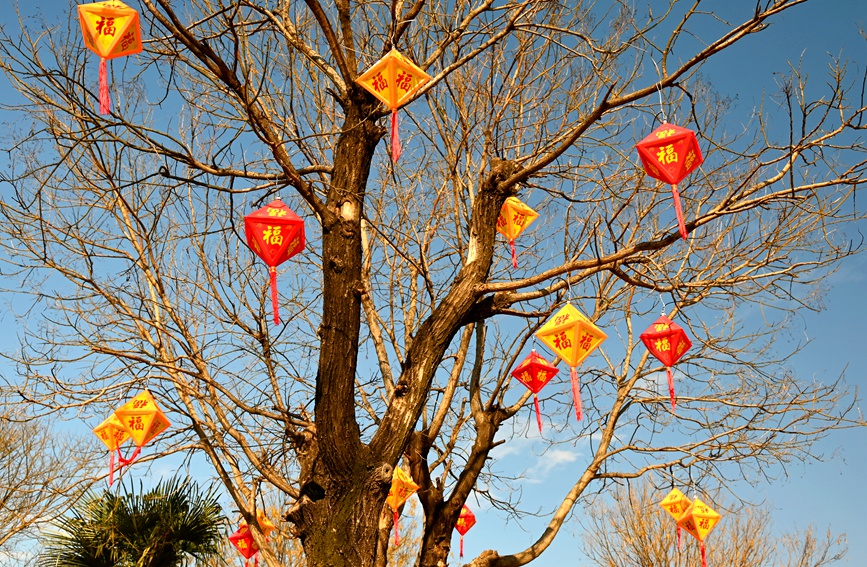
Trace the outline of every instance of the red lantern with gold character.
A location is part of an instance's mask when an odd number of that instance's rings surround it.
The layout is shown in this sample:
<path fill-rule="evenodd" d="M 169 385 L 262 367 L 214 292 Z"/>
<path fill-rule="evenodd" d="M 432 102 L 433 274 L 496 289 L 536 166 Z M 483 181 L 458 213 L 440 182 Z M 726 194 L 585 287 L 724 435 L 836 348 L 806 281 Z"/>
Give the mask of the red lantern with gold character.
<path fill-rule="evenodd" d="M 426 83 L 430 80 L 430 76 L 394 48 L 357 78 L 356 82 L 385 104 L 391 111 L 391 153 L 392 161 L 397 161 L 401 153 L 398 131 L 397 109 L 404 104 Z"/>
<path fill-rule="evenodd" d="M 405 503 L 407 499 L 419 489 L 418 485 L 414 483 L 410 476 L 398 466 L 394 468 L 392 483 L 387 497 L 386 502 L 393 511 L 394 518 L 393 522 L 394 526 L 394 541 L 395 545 L 399 545 L 399 508 Z"/>
<path fill-rule="evenodd" d="M 533 394 L 538 427 L 540 434 L 542 431 L 542 421 L 537 394 L 559 371 L 557 368 L 551 365 L 541 356 L 534 350 L 521 363 L 521 364 L 512 371 L 511 375 L 527 387 Z"/>
<path fill-rule="evenodd" d="M 475 516 L 468 506 L 464 505 L 454 528 L 460 533 L 460 552 L 459 556 L 463 559 L 464 551 L 464 535 L 475 525 L 476 521 Z"/>
<path fill-rule="evenodd" d="M 110 102 L 106 60 L 142 52 L 142 42 L 138 12 L 118 0 L 78 5 L 79 18 L 86 47 L 100 56 L 99 79 L 99 92 L 100 114 L 108 114 L 110 110 Z"/>
<path fill-rule="evenodd" d="M 647 174 L 656 179 L 672 185 L 672 193 L 680 234 L 685 240 L 688 235 L 685 225 L 683 212 L 677 185 L 690 173 L 700 166 L 703 160 L 695 134 L 690 130 L 668 123 L 664 123 L 636 145 L 641 160 Z"/>
<path fill-rule="evenodd" d="M 113 414 L 103 422 L 92 430 L 97 436 L 107 447 L 110 452 L 109 475 L 109 485 L 113 485 L 113 478 L 115 470 L 115 453 L 116 451 L 122 464 L 124 460 L 120 455 L 120 448 L 125 442 L 131 438 L 129 433 L 116 415 Z"/>
<path fill-rule="evenodd" d="M 278 199 L 244 217 L 246 241 L 248 245 L 269 267 L 273 314 L 275 326 L 280 323 L 279 315 L 276 267 L 301 251 L 305 248 L 304 221 Z"/>
<path fill-rule="evenodd" d="M 497 223 L 497 229 L 499 233 L 506 237 L 509 241 L 512 257 L 513 268 L 517 268 L 517 256 L 515 244 L 515 239 L 539 216 L 537 212 L 525 204 L 515 197 L 508 197 L 502 207 Z"/>
<path fill-rule="evenodd" d="M 245 559 L 245 567 L 247 567 L 250 558 L 255 557 L 254 565 L 258 567 L 258 553 L 259 549 L 250 531 L 249 527 L 246 523 L 242 523 L 237 531 L 227 538 L 238 550 Z"/>
<path fill-rule="evenodd" d="M 651 353 L 664 364 L 666 368 L 672 413 L 675 413 L 676 403 L 673 378 L 672 366 L 691 348 L 692 344 L 689 338 L 681 327 L 663 314 L 639 337 Z"/>
<path fill-rule="evenodd" d="M 606 334 L 571 304 L 567 304 L 561 309 L 534 334 L 550 348 L 565 362 L 569 365 L 573 396 L 577 421 L 582 420 L 583 414 L 580 393 L 580 386 L 576 367 L 607 338 Z"/>
<path fill-rule="evenodd" d="M 673 488 L 669 494 L 659 504 L 676 522 L 691 505 L 692 501 L 677 488 Z M 677 529 L 677 548 L 680 549 L 682 544 L 681 533 L 681 528 L 678 524 Z"/>
<path fill-rule="evenodd" d="M 121 465 L 130 464 L 139 454 L 143 446 L 152 440 L 170 426 L 170 422 L 162 411 L 157 405 L 149 390 L 145 390 L 113 412 L 117 417 L 136 445 L 136 449 L 128 460 L 121 458 Z"/>
<path fill-rule="evenodd" d="M 721 516 L 698 498 L 696 498 L 680 517 L 677 522 L 678 526 L 683 528 L 700 542 L 700 546 L 702 562 L 702 567 L 707 567 L 705 538 L 720 520 Z"/>

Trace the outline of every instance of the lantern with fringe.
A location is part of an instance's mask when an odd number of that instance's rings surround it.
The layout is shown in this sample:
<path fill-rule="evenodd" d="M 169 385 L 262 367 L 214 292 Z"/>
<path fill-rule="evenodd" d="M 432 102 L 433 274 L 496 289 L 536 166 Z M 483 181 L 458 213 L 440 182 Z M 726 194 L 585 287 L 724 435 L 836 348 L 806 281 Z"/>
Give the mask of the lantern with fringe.
<path fill-rule="evenodd" d="M 114 477 L 116 458 L 115 453 L 117 453 L 121 466 L 126 461 L 120 454 L 120 448 L 125 442 L 131 438 L 130 433 L 125 429 L 123 424 L 114 413 L 110 417 L 103 421 L 100 425 L 92 430 L 97 436 L 107 447 L 110 452 L 109 473 L 109 485 L 113 485 L 113 475 Z"/>
<path fill-rule="evenodd" d="M 242 522 L 239 528 L 236 532 L 229 536 L 228 540 L 232 543 L 245 559 L 245 567 L 247 567 L 250 558 L 255 557 L 254 565 L 258 567 L 258 553 L 259 549 L 250 531 L 249 527 L 246 523 Z"/>
<path fill-rule="evenodd" d="M 392 483 L 387 497 L 386 502 L 393 511 L 394 519 L 394 541 L 395 545 L 399 545 L 399 508 L 405 503 L 407 499 L 419 489 L 418 485 L 414 483 L 410 476 L 398 466 L 394 468 Z"/>
<path fill-rule="evenodd" d="M 136 445 L 136 449 L 129 459 L 121 459 L 121 464 L 125 465 L 130 463 L 140 454 L 141 448 L 169 427 L 170 423 L 163 412 L 157 405 L 149 390 L 145 390 L 115 411 L 115 414 Z"/>
<path fill-rule="evenodd" d="M 108 114 L 110 110 L 110 101 L 106 60 L 142 52 L 142 42 L 138 12 L 118 0 L 109 1 L 78 5 L 79 18 L 86 47 L 100 56 L 99 79 L 99 94 L 100 114 Z"/>
<path fill-rule="evenodd" d="M 395 49 L 391 49 L 388 53 L 357 78 L 356 82 L 385 104 L 391 111 L 391 153 L 392 161 L 397 161 L 401 153 L 401 149 L 398 132 L 397 109 L 404 104 L 426 83 L 430 80 L 430 76 Z"/>
<path fill-rule="evenodd" d="M 703 160 L 695 134 L 690 130 L 667 123 L 664 123 L 636 145 L 641 160 L 647 174 L 656 179 L 672 185 L 672 195 L 680 234 L 685 240 L 688 235 L 685 225 L 683 212 L 677 185 L 690 173 L 700 166 Z"/>
<path fill-rule="evenodd" d="M 673 488 L 665 498 L 659 504 L 676 522 L 693 502 L 677 488 Z M 678 524 L 677 529 L 677 548 L 681 549 L 682 540 L 681 535 L 681 528 Z"/>
<path fill-rule="evenodd" d="M 508 197 L 504 203 L 497 221 L 497 229 L 499 233 L 506 237 L 509 241 L 512 257 L 513 268 L 517 268 L 517 256 L 515 244 L 515 239 L 539 216 L 538 213 L 515 197 Z"/>
<path fill-rule="evenodd" d="M 675 412 L 676 404 L 673 377 L 672 366 L 681 358 L 692 345 L 691 341 L 682 328 L 663 314 L 639 337 L 651 353 L 665 365 L 666 369 L 672 414 Z"/>
<path fill-rule="evenodd" d="M 678 526 L 683 528 L 700 542 L 700 547 L 702 562 L 702 567 L 707 567 L 705 539 L 722 517 L 697 497 L 677 521 Z"/>
<path fill-rule="evenodd" d="M 475 516 L 468 506 L 464 505 L 454 528 L 460 533 L 460 551 L 459 556 L 463 559 L 464 551 L 464 535 L 475 525 L 476 521 Z"/>
<path fill-rule="evenodd" d="M 276 267 L 301 251 L 305 248 L 304 221 L 284 204 L 279 198 L 244 217 L 246 241 L 249 247 L 269 266 L 273 316 L 275 325 L 280 323 L 279 314 Z"/>
<path fill-rule="evenodd" d="M 583 414 L 580 393 L 580 387 L 576 367 L 607 338 L 606 334 L 575 308 L 571 304 L 567 304 L 561 309 L 534 334 L 556 353 L 561 359 L 569 365 L 573 396 L 577 420 L 582 420 Z"/>
<path fill-rule="evenodd" d="M 538 429 L 541 435 L 542 429 L 542 421 L 537 393 L 560 371 L 557 368 L 551 365 L 541 356 L 534 349 L 511 374 L 529 389 L 533 394 L 535 411 L 536 411 Z"/>

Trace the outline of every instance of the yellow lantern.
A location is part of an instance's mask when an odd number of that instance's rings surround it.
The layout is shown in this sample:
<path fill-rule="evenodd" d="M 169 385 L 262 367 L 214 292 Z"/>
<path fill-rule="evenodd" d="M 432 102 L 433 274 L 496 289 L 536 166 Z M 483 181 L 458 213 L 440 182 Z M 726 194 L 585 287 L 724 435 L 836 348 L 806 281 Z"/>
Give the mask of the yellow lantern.
<path fill-rule="evenodd" d="M 78 12 L 85 45 L 100 57 L 99 77 L 100 81 L 99 96 L 101 114 L 109 114 L 110 106 L 106 60 L 142 52 L 142 42 L 138 12 L 118 0 L 107 1 L 78 5 Z"/>
<path fill-rule="evenodd" d="M 120 420 L 116 415 L 113 414 L 92 430 L 97 436 L 107 447 L 110 452 L 109 475 L 109 485 L 113 485 L 113 477 L 115 469 L 115 452 L 117 452 L 122 463 L 124 460 L 120 455 L 119 447 L 130 438 L 130 434 L 126 430 Z"/>
<path fill-rule="evenodd" d="M 261 531 L 263 535 L 267 538 L 272 531 L 276 529 L 276 527 L 265 514 L 265 512 L 261 509 L 257 509 L 257 522 Z"/>
<path fill-rule="evenodd" d="M 514 240 L 539 216 L 538 213 L 515 197 L 508 197 L 504 203 L 497 221 L 497 231 L 509 240 L 512 256 L 513 267 L 517 269 L 517 256 Z"/>
<path fill-rule="evenodd" d="M 722 517 L 697 497 L 684 512 L 677 521 L 678 526 L 681 527 L 696 538 L 700 543 L 702 562 L 702 567 L 707 567 L 705 540 L 706 537 L 719 521 Z"/>
<path fill-rule="evenodd" d="M 677 488 L 673 488 L 665 498 L 659 504 L 676 522 L 691 505 L 692 501 Z M 677 548 L 681 549 L 681 528 L 678 524 L 677 529 Z"/>
<path fill-rule="evenodd" d="M 412 481 L 411 477 L 398 466 L 394 468 L 392 483 L 385 502 L 392 508 L 394 516 L 394 525 L 395 545 L 399 545 L 399 514 L 398 509 L 407 499 L 419 489 L 419 486 Z"/>
<path fill-rule="evenodd" d="M 392 161 L 398 161 L 401 152 L 398 131 L 397 109 L 408 101 L 431 78 L 424 71 L 395 49 L 392 48 L 388 53 L 357 78 L 356 82 L 385 104 L 392 111 L 391 118 L 391 153 Z"/>
<path fill-rule="evenodd" d="M 142 447 L 170 426 L 170 422 L 156 404 L 154 399 L 149 390 L 145 390 L 116 410 L 115 414 L 118 418 L 135 443 L 137 447 L 133 454 L 124 464 L 131 462 L 138 456 Z"/>
<path fill-rule="evenodd" d="M 567 304 L 537 331 L 535 335 L 570 366 L 573 397 L 577 420 L 581 420 L 583 416 L 580 394 L 580 387 L 576 367 L 607 338 L 606 334 L 571 304 Z"/>

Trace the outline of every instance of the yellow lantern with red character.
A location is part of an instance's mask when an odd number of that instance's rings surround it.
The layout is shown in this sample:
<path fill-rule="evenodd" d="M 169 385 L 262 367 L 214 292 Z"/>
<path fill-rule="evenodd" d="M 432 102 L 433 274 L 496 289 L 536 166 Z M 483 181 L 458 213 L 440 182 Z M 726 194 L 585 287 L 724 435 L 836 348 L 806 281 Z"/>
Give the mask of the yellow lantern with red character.
<path fill-rule="evenodd" d="M 695 134 L 691 130 L 668 123 L 664 123 L 637 144 L 636 147 L 645 170 L 648 175 L 672 186 L 672 195 L 676 213 L 679 231 L 682 237 L 686 239 L 688 235 L 685 224 L 683 212 L 677 185 L 702 163 L 703 159 Z"/>
<path fill-rule="evenodd" d="M 391 110 L 391 155 L 392 161 L 397 161 L 401 153 L 401 149 L 398 132 L 397 109 L 410 100 L 413 95 L 425 84 L 430 80 L 430 76 L 397 50 L 392 48 L 388 53 L 357 78 L 356 82 L 382 102 Z"/>
<path fill-rule="evenodd" d="M 110 452 L 109 475 L 109 485 L 113 485 L 113 478 L 115 470 L 115 452 L 122 463 L 126 460 L 120 455 L 120 448 L 131 436 L 117 416 L 113 413 L 110 417 L 105 420 L 93 430 L 96 435 L 106 446 Z"/>
<path fill-rule="evenodd" d="M 673 488 L 658 505 L 676 521 L 680 518 L 687 509 L 691 506 L 692 502 L 686 495 L 677 488 Z M 682 544 L 681 533 L 681 528 L 678 524 L 677 529 L 677 548 L 680 549 Z"/>
<path fill-rule="evenodd" d="M 391 486 L 386 499 L 386 502 L 393 511 L 394 539 L 395 546 L 399 544 L 399 509 L 406 501 L 411 496 L 420 488 L 403 469 L 398 466 L 394 468 L 392 482 Z"/>
<path fill-rule="evenodd" d="M 700 542 L 700 546 L 702 562 L 702 567 L 707 567 L 706 546 L 705 539 L 710 532 L 721 519 L 721 515 L 712 509 L 697 497 L 683 513 L 677 521 L 678 526 L 683 528 Z"/>
<path fill-rule="evenodd" d="M 105 1 L 78 5 L 78 13 L 85 45 L 100 57 L 99 78 L 99 96 L 100 114 L 108 114 L 110 110 L 110 102 L 106 60 L 142 52 L 142 39 L 138 12 L 118 0 Z"/>
<path fill-rule="evenodd" d="M 577 421 L 582 421 L 583 413 L 580 394 L 580 385 L 577 373 L 577 366 L 607 338 L 606 334 L 570 303 L 562 308 L 534 334 L 570 366 L 570 374 Z"/>
<path fill-rule="evenodd" d="M 512 257 L 513 268 L 517 268 L 517 256 L 515 244 L 515 239 L 539 216 L 537 212 L 515 197 L 508 197 L 501 208 L 497 223 L 497 229 L 499 233 L 506 237 L 509 241 Z"/>
<path fill-rule="evenodd" d="M 129 459 L 121 459 L 124 465 L 131 463 L 140 453 L 142 447 L 148 443 L 170 426 L 170 422 L 162 411 L 157 405 L 152 395 L 148 390 L 144 390 L 119 408 L 114 413 L 117 417 L 136 445 L 136 449 Z"/>

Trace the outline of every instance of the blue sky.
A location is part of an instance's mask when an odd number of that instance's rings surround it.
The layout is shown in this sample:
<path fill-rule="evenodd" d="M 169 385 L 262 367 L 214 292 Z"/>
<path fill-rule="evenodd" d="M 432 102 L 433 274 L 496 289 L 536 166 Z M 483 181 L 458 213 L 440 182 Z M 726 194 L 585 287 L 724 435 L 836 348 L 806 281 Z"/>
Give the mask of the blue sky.
<path fill-rule="evenodd" d="M 863 74 L 867 59 L 867 41 L 859 35 L 859 28 L 867 26 L 867 2 L 863 0 L 815 0 L 778 17 L 769 29 L 718 55 L 702 71 L 719 91 L 736 98 L 732 114 L 747 116 L 760 101 L 763 92 L 774 88 L 775 72 L 786 71 L 788 63 L 798 61 L 820 85 L 831 56 L 851 57 L 853 68 Z M 775 529 L 787 531 L 813 524 L 821 531 L 848 532 L 849 554 L 840 567 L 862 567 L 867 551 L 862 511 L 867 510 L 867 490 L 863 489 L 862 476 L 867 468 L 867 431 L 863 428 L 833 433 L 816 448 L 829 459 L 825 463 L 791 463 L 786 477 L 770 486 L 761 486 L 755 493 L 755 499 L 766 499 L 775 511 L 772 519 Z M 827 382 L 844 373 L 849 387 L 867 391 L 867 364 L 862 349 L 867 330 L 867 298 L 864 293 L 867 257 L 861 256 L 848 262 L 826 280 L 825 310 L 820 313 L 805 312 L 800 315 L 808 344 L 791 362 L 802 374 Z M 532 438 L 516 439 L 498 453 L 505 465 L 527 470 L 533 480 L 524 484 L 523 497 L 544 507 L 551 505 L 563 490 L 563 479 L 573 479 L 585 456 L 580 445 L 570 450 L 559 448 L 540 455 L 541 447 Z M 502 553 L 520 551 L 539 531 L 525 532 L 514 523 L 506 524 L 491 510 L 477 509 L 478 523 L 464 539 L 468 559 L 485 549 L 496 548 Z M 536 565 L 585 565 L 577 548 L 578 528 L 571 523 Z M 726 9 L 734 4 L 755 4 L 744 0 L 717 0 L 708 2 L 708 9 Z M 67 1 L 51 0 L 41 3 L 44 11 L 66 9 Z M 527 528 L 545 524 L 547 518 L 526 522 Z M 0 14 L 0 22 L 15 17 L 7 10 Z M 504 538 L 518 542 L 512 549 Z M 527 407 L 526 419 L 535 419 Z M 867 235 L 867 225 L 860 230 Z"/>

